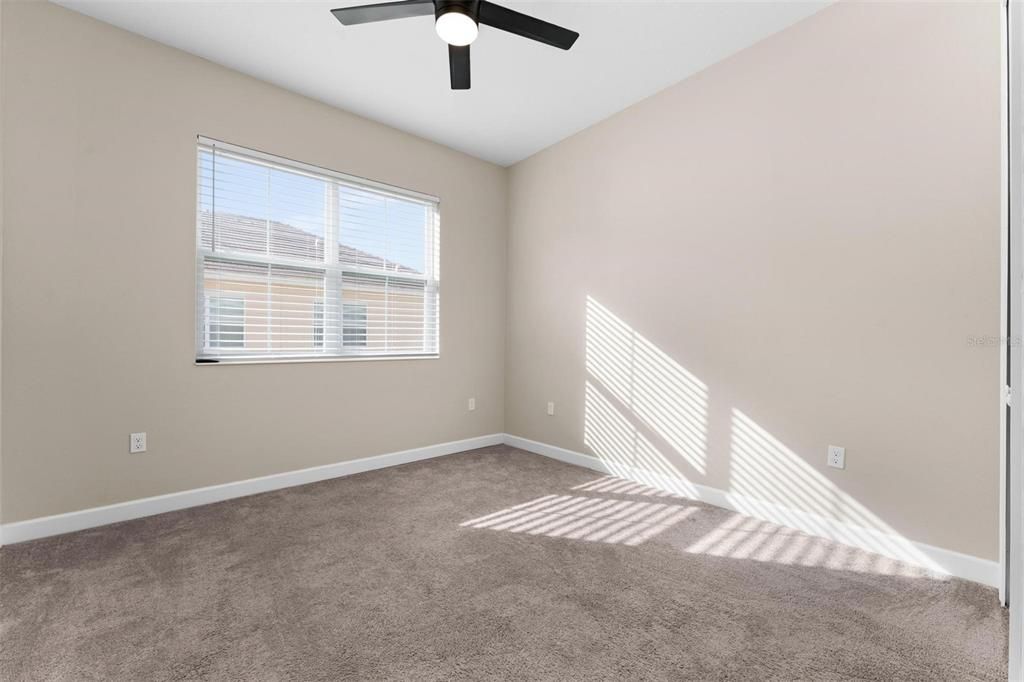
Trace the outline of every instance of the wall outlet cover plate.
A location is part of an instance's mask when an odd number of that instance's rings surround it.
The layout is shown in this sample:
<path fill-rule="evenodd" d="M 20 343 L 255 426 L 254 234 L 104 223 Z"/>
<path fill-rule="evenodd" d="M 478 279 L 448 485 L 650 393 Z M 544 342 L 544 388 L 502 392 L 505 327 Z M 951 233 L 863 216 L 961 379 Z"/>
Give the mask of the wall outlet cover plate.
<path fill-rule="evenodd" d="M 829 467 L 841 469 L 845 469 L 845 448 L 839 446 L 829 445 L 828 450 L 827 463 Z"/>
<path fill-rule="evenodd" d="M 146 435 L 145 431 L 140 433 L 132 433 L 130 436 L 130 453 L 140 453 L 146 451 Z"/>

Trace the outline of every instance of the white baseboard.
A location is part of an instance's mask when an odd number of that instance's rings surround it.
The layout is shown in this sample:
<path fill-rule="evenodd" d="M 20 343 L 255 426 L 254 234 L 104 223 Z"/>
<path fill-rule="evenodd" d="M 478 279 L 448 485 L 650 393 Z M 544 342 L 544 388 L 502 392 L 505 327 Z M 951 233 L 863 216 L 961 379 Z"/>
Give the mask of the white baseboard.
<path fill-rule="evenodd" d="M 935 571 L 996 587 L 1001 583 L 998 563 L 873 530 L 849 525 L 841 522 L 679 479 L 672 479 L 645 471 L 614 471 L 600 459 L 574 451 L 508 434 L 491 434 L 483 436 L 212 486 L 2 525 L 0 529 L 0 545 L 26 541 L 270 491 L 505 443 L 524 450 L 603 473 L 632 479 L 714 505 L 922 566 Z"/>
<path fill-rule="evenodd" d="M 26 541 L 221 501 L 398 465 L 504 443 L 504 434 L 492 434 L 483 436 L 277 474 L 135 500 L 99 507 L 0 525 L 0 545 Z"/>
<path fill-rule="evenodd" d="M 616 465 L 614 472 L 604 461 L 592 456 L 540 442 L 506 434 L 503 442 L 517 448 L 603 473 L 634 480 L 696 500 L 856 547 L 881 554 L 944 574 L 958 577 L 998 588 L 1001 582 L 999 563 L 907 539 L 898 535 L 852 525 L 804 511 L 789 508 L 687 481 L 681 478 L 671 478 L 648 471 L 628 470 Z"/>

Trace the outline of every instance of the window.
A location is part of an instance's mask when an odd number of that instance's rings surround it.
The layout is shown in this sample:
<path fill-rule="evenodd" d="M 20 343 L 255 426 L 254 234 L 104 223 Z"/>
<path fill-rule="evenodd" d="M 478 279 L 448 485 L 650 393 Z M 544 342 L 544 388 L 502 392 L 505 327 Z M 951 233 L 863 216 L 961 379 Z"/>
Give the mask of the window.
<path fill-rule="evenodd" d="M 426 196 L 201 138 L 198 147 L 197 252 L 197 359 L 204 361 L 277 360 L 317 358 L 435 356 L 439 349 L 438 200 Z"/>

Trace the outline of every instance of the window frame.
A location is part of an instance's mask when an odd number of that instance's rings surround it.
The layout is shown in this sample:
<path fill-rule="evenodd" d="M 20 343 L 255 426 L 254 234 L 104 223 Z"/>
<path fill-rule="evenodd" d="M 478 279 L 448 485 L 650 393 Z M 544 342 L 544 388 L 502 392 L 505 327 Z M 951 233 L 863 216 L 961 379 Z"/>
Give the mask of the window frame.
<path fill-rule="evenodd" d="M 203 366 L 215 364 L 260 364 L 438 359 L 441 353 L 440 308 L 440 251 L 441 201 L 436 196 L 376 181 L 199 135 L 196 139 L 196 217 L 195 226 L 196 344 L 194 364 Z M 320 262 L 256 253 L 224 252 L 204 246 L 201 239 L 200 160 L 203 152 L 224 154 L 250 162 L 330 181 L 329 192 L 336 197 L 339 183 L 360 190 L 367 190 L 386 196 L 432 205 L 432 222 L 425 236 L 425 257 L 423 273 L 399 272 L 365 267 L 336 261 L 338 242 L 334 232 L 324 234 L 324 260 Z M 232 298 L 231 292 L 213 294 L 203 286 L 204 265 L 209 261 L 291 268 L 323 272 L 324 292 L 321 307 L 322 340 L 317 346 L 315 308 L 312 333 L 314 347 L 307 353 L 293 354 L 271 353 L 247 353 L 226 357 L 208 357 L 210 324 L 207 309 L 209 296 Z M 344 343 L 344 309 L 346 305 L 366 305 L 357 301 L 346 303 L 343 298 L 342 280 L 346 274 L 385 279 L 392 281 L 422 283 L 425 300 L 433 301 L 433 311 L 424 311 L 424 345 L 434 350 L 421 352 L 367 352 L 365 343 L 358 346 Z M 337 297 L 336 312 L 328 313 L 327 297 Z M 337 327 L 337 334 L 327 333 L 332 326 Z M 340 226 L 332 221 L 331 228 L 336 229 Z M 205 306 L 201 318 L 199 306 Z M 346 352 L 345 348 L 358 349 Z"/>

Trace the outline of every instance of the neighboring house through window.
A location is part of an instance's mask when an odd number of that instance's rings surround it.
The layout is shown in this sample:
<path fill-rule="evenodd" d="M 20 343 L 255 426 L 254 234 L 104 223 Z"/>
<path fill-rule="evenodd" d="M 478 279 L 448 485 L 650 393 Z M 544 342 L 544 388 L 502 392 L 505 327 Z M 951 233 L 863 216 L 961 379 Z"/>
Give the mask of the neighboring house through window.
<path fill-rule="evenodd" d="M 206 304 L 205 347 L 212 349 L 237 348 L 245 348 L 245 308 L 244 299 L 240 297 L 214 296 L 206 296 Z"/>
<path fill-rule="evenodd" d="M 318 300 L 313 302 L 312 322 L 313 347 L 317 349 L 322 349 L 324 345 L 324 306 L 323 301 Z"/>
<path fill-rule="evenodd" d="M 343 345 L 347 347 L 365 347 L 367 344 L 367 309 L 365 304 L 344 304 L 343 311 Z"/>

